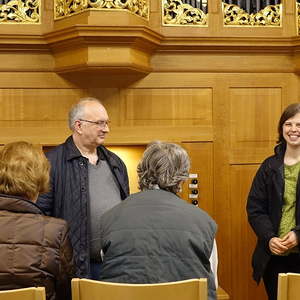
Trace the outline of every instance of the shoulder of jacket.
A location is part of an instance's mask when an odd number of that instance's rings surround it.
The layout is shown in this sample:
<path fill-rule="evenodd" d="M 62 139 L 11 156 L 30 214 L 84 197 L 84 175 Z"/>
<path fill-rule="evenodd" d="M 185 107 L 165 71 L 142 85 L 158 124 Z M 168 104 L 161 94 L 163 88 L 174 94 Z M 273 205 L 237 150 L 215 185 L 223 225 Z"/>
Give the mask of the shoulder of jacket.
<path fill-rule="evenodd" d="M 68 226 L 68 225 L 66 221 L 62 219 L 49 216 L 42 215 L 44 216 L 42 216 L 44 219 L 45 223 L 49 224 L 50 225 L 57 226 L 62 228 L 66 228 L 67 230 Z"/>
<path fill-rule="evenodd" d="M 59 145 L 58 145 L 51 149 L 47 152 L 45 154 L 48 159 L 50 159 L 50 160 L 55 158 L 63 152 L 65 146 L 63 145 L 65 144 L 61 144 Z"/>
<path fill-rule="evenodd" d="M 274 154 L 274 155 L 271 156 L 267 158 L 262 162 L 261 167 L 267 170 L 268 169 L 273 169 L 277 166 L 281 164 L 278 156 Z"/>

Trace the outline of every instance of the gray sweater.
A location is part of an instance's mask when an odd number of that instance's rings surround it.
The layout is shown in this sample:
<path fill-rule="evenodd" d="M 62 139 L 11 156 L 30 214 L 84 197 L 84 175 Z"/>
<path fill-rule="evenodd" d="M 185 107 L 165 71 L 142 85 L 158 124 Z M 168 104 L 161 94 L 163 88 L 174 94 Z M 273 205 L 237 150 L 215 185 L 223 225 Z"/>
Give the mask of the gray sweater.
<path fill-rule="evenodd" d="M 115 282 L 132 283 L 154 283 L 176 281 L 194 278 L 208 278 L 208 288 L 209 300 L 216 299 L 214 277 L 211 269 L 209 260 L 217 227 L 214 221 L 202 210 L 184 201 L 172 193 L 161 190 L 149 190 L 131 195 L 120 204 L 116 206 L 102 216 L 100 224 L 100 243 L 104 253 L 104 258 L 102 263 L 100 280 Z"/>

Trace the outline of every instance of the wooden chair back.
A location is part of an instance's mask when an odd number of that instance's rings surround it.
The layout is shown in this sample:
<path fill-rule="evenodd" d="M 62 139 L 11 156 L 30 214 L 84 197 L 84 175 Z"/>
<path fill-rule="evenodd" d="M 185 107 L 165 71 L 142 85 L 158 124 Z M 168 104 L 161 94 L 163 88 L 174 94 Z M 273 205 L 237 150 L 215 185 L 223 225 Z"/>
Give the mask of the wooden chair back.
<path fill-rule="evenodd" d="M 46 300 L 45 289 L 44 287 L 29 287 L 31 288 L 26 288 L 10 290 L 0 291 L 0 300 Z"/>
<path fill-rule="evenodd" d="M 300 299 L 300 274 L 296 273 L 280 273 L 278 279 L 278 295 L 277 299 L 280 300 L 295 300 Z"/>
<path fill-rule="evenodd" d="M 174 282 L 151 284 L 133 284 L 115 283 L 74 278 L 76 279 L 72 279 L 72 300 L 155 300 L 208 300 L 207 279 L 193 279 Z"/>

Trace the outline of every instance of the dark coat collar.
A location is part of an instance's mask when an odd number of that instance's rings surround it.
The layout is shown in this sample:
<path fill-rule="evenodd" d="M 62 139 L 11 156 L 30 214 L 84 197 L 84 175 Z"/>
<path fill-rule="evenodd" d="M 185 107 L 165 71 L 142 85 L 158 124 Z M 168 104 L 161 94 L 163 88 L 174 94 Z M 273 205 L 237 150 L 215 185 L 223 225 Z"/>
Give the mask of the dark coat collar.
<path fill-rule="evenodd" d="M 0 210 L 5 210 L 18 213 L 26 213 L 39 214 L 43 214 L 42 210 L 34 203 L 33 202 L 17 196 L 0 194 Z"/>
<path fill-rule="evenodd" d="M 83 157 L 79 150 L 76 146 L 75 144 L 72 136 L 69 136 L 65 142 L 66 148 L 67 149 L 66 154 L 67 160 L 71 160 L 76 158 Z M 103 155 L 104 150 L 103 149 L 104 147 L 100 145 L 100 146 L 97 147 L 97 152 L 99 159 L 103 160 L 105 159 Z"/>

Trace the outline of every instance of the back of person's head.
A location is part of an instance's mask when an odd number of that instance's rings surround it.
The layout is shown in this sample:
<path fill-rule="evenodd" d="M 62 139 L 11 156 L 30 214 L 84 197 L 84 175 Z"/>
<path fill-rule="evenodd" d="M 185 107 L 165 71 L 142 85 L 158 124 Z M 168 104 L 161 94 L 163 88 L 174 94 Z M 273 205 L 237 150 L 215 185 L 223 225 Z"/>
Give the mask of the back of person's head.
<path fill-rule="evenodd" d="M 154 189 L 156 185 L 161 189 L 175 193 L 180 192 L 180 186 L 183 181 L 187 180 L 190 166 L 190 161 L 187 153 L 183 148 L 176 144 L 157 141 L 150 144 L 145 151 L 141 160 L 137 167 L 137 171 L 139 179 L 139 190 Z"/>
<path fill-rule="evenodd" d="M 23 197 L 29 200 L 34 200 L 39 193 L 43 193 L 48 191 L 49 183 L 49 173 L 50 165 L 43 152 L 29 143 L 21 141 L 22 142 L 15 142 L 5 145 L 0 152 L 0 193 L 8 195 L 19 196 Z"/>
<path fill-rule="evenodd" d="M 293 103 L 287 106 L 283 112 L 278 123 L 278 128 L 277 126 L 278 134 L 278 139 L 277 143 L 281 143 L 285 144 L 286 143 L 284 138 L 283 135 L 283 126 L 285 122 L 289 119 L 293 117 L 298 113 L 300 113 L 300 104 L 298 101 L 297 103 Z"/>
<path fill-rule="evenodd" d="M 87 103 L 93 102 L 98 103 L 102 105 L 101 101 L 96 98 L 92 97 L 84 97 L 86 98 L 81 98 L 76 104 L 72 106 L 69 112 L 69 116 L 68 121 L 69 127 L 73 132 L 74 130 L 74 125 L 76 120 L 85 119 L 85 107 Z"/>

